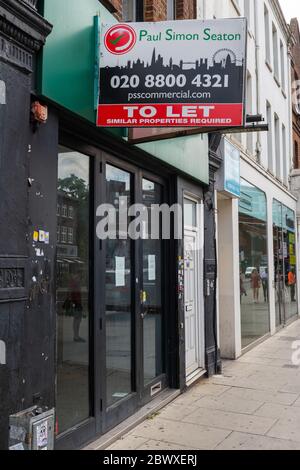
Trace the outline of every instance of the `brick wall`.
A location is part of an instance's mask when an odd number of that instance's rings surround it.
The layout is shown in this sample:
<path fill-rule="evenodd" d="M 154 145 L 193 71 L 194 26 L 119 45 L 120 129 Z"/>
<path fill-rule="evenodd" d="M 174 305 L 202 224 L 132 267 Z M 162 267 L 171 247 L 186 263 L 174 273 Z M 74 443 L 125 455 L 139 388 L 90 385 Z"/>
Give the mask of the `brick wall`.
<path fill-rule="evenodd" d="M 147 21 L 161 21 L 166 20 L 167 16 L 167 0 L 145 0 L 144 3 L 144 20 Z"/>
<path fill-rule="evenodd" d="M 196 17 L 196 1 L 192 0 L 177 0 L 176 3 L 176 18 L 177 20 L 188 19 L 195 19 Z"/>
<path fill-rule="evenodd" d="M 163 21 L 167 19 L 167 0 L 144 0 L 144 21 Z M 180 20 L 185 19 L 192 19 L 196 18 L 196 0 L 176 0 L 175 9 L 175 13 L 176 19 Z M 116 11 L 115 16 L 120 20 L 122 20 L 122 0 L 103 0 L 103 3 L 112 6 Z"/>
<path fill-rule="evenodd" d="M 123 0 L 100 0 L 103 5 L 112 10 L 117 18 L 119 19 L 117 20 L 122 20 L 122 6 Z"/>

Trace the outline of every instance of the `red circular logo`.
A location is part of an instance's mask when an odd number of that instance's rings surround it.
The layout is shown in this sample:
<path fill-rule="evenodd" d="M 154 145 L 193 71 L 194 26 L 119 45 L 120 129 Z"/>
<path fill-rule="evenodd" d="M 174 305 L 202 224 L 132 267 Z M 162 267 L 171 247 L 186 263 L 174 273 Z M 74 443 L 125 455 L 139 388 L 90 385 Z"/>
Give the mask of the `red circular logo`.
<path fill-rule="evenodd" d="M 136 33 L 133 28 L 127 25 L 123 25 L 117 24 L 109 29 L 106 33 L 104 43 L 105 41 L 105 46 L 109 52 L 116 55 L 120 55 L 128 53 L 132 49 L 136 43 L 137 38 Z"/>

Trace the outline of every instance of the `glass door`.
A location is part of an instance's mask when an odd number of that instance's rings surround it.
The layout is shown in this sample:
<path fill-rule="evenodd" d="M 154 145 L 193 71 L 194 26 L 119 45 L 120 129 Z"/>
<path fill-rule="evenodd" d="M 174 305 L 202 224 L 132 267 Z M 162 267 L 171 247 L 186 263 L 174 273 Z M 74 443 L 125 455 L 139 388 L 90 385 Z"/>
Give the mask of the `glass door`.
<path fill-rule="evenodd" d="M 60 145 L 58 159 L 57 212 L 56 306 L 57 312 L 57 392 L 56 400 L 57 426 L 59 436 L 73 428 L 81 425 L 93 416 L 92 411 L 90 373 L 90 329 L 92 313 L 90 305 L 90 179 L 90 157 Z"/>
<path fill-rule="evenodd" d="M 159 208 L 163 200 L 163 187 L 159 184 L 149 179 L 143 178 L 142 183 L 142 197 L 143 205 L 147 208 L 148 222 L 145 228 L 142 239 L 142 272 L 141 309 L 142 328 L 143 360 L 142 368 L 143 374 L 142 383 L 145 389 L 145 396 L 150 391 L 151 396 L 160 391 L 163 386 L 161 378 L 165 370 L 163 345 L 164 331 L 163 304 L 163 253 L 162 230 L 162 217 L 158 210 L 152 208 Z"/>
<path fill-rule="evenodd" d="M 165 366 L 163 345 L 164 329 L 163 302 L 163 245 L 161 237 L 161 215 L 158 210 L 157 217 L 152 217 L 152 205 L 160 206 L 163 199 L 163 186 L 149 179 L 142 178 L 141 172 L 129 165 L 119 163 L 112 158 L 107 158 L 105 165 L 105 192 L 103 196 L 106 208 L 103 212 L 102 225 L 106 223 L 109 233 L 103 243 L 103 257 L 105 268 L 103 295 L 104 299 L 103 320 L 103 335 L 105 362 L 101 375 L 103 382 L 103 431 L 105 432 L 132 414 L 165 386 Z"/>
<path fill-rule="evenodd" d="M 295 215 L 293 211 L 274 199 L 273 204 L 273 229 L 274 251 L 274 265 L 275 279 L 274 279 L 276 307 L 276 326 L 279 327 L 283 325 L 298 313 L 297 292 L 296 263 L 296 244 L 295 221 Z"/>
<path fill-rule="evenodd" d="M 284 290 L 284 282 L 283 251 L 282 228 L 274 225 L 273 230 L 274 254 L 274 276 L 275 298 L 276 320 L 276 327 L 279 327 L 284 324 L 285 320 Z"/>
<path fill-rule="evenodd" d="M 106 404 L 108 408 L 127 398 L 135 391 L 134 376 L 134 365 L 135 361 L 134 354 L 134 307 L 132 291 L 133 287 L 133 243 L 121 229 L 118 222 L 120 210 L 120 202 L 126 198 L 129 207 L 132 202 L 132 175 L 128 172 L 114 166 L 106 164 L 106 202 L 115 209 L 114 218 L 116 233 L 115 239 L 113 234 L 106 240 L 105 261 L 105 316 L 106 338 Z"/>

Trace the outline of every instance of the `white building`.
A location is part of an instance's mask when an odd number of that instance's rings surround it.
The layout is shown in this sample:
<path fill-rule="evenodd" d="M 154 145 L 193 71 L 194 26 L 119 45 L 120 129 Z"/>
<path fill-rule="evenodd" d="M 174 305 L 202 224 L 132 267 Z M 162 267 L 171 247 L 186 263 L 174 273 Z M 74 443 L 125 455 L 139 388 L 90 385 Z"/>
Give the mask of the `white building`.
<path fill-rule="evenodd" d="M 240 151 L 241 195 L 239 199 L 218 192 L 218 206 L 217 210 L 219 267 L 219 336 L 222 358 L 237 358 L 245 351 L 298 316 L 298 290 L 294 283 L 297 271 L 296 243 L 297 239 L 295 214 L 296 210 L 296 200 L 289 189 L 289 175 L 292 164 L 292 121 L 290 60 L 288 50 L 290 34 L 278 0 L 198 0 L 198 14 L 201 19 L 223 18 L 245 16 L 248 22 L 246 105 L 248 114 L 262 114 L 269 125 L 269 132 L 227 135 L 227 140 Z"/>

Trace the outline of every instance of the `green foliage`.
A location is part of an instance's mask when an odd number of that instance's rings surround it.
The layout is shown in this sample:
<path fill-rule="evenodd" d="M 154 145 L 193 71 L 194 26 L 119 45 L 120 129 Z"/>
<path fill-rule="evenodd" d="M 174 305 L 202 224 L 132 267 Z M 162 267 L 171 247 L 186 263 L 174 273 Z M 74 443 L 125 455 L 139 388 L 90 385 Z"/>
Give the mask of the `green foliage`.
<path fill-rule="evenodd" d="M 69 175 L 71 176 L 58 180 L 58 190 L 63 191 L 69 195 L 73 198 L 78 200 L 82 202 L 83 201 L 87 200 L 89 191 L 89 187 L 84 180 L 73 174 Z"/>

